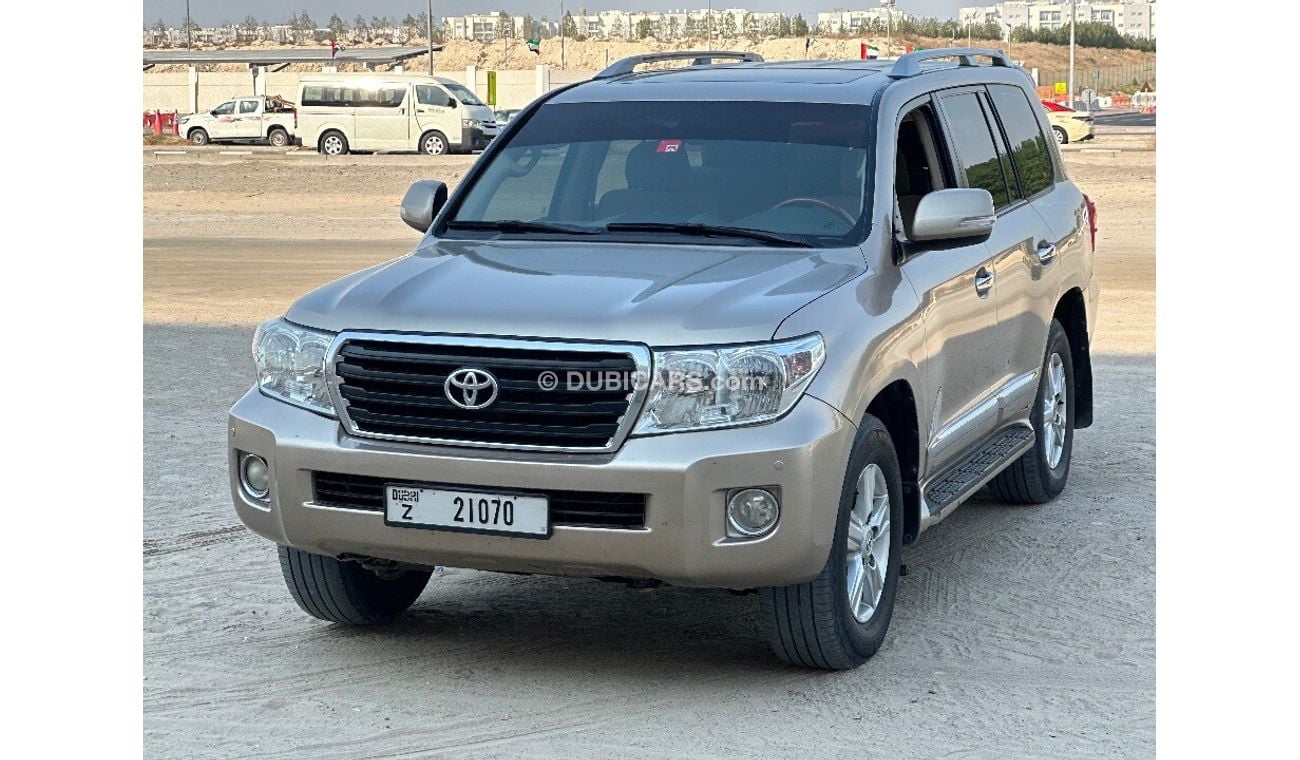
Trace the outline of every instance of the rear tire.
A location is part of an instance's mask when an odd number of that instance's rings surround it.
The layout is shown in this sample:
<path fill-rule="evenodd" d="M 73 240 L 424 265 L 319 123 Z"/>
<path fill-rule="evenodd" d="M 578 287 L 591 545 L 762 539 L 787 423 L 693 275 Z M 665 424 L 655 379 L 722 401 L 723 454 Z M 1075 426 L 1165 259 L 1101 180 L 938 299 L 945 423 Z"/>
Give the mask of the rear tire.
<path fill-rule="evenodd" d="M 268 141 L 271 146 L 278 147 L 286 147 L 289 143 L 288 133 L 283 128 L 273 128 L 268 135 Z"/>
<path fill-rule="evenodd" d="M 285 583 L 297 604 L 307 613 L 322 620 L 349 625 L 376 625 L 388 622 L 407 609 L 419 597 L 431 575 L 430 571 L 406 570 L 392 579 L 385 579 L 354 562 L 347 562 L 279 545 L 279 559 Z"/>
<path fill-rule="evenodd" d="M 848 463 L 830 555 L 818 576 L 807 583 L 760 589 L 761 616 L 771 648 L 779 658 L 789 664 L 828 670 L 847 670 L 859 666 L 876 653 L 883 642 L 892 616 L 898 583 L 904 523 L 900 469 L 892 439 L 883 424 L 873 416 L 865 416 Z M 860 562 L 850 548 L 850 522 L 865 527 Z M 865 580 L 870 564 L 871 580 L 856 597 L 851 591 L 856 560 Z M 875 596 L 874 580 L 880 579 L 879 596 Z M 886 555 L 883 562 L 878 559 L 882 543 Z M 873 558 L 866 559 L 868 545 Z M 862 522 L 860 511 L 869 517 Z M 869 519 L 878 513 L 883 519 Z"/>
<path fill-rule="evenodd" d="M 1074 376 L 1069 342 L 1063 326 L 1054 319 L 1051 324 L 1038 389 L 1030 417 L 1036 436 L 1035 445 L 988 484 L 989 494 L 998 501 L 1023 504 L 1043 504 L 1055 498 L 1064 488 L 1068 478 L 1074 430 Z M 1063 391 L 1060 395 L 1054 390 L 1054 376 L 1058 378 Z"/>
<path fill-rule="evenodd" d="M 349 145 L 347 139 L 342 133 L 335 130 L 332 130 L 322 135 L 318 144 L 318 151 L 328 156 L 334 156 L 345 155 L 349 153 Z"/>
<path fill-rule="evenodd" d="M 1057 126 L 1053 126 L 1052 129 L 1054 133 L 1056 141 L 1059 145 L 1064 145 L 1069 143 L 1069 138 L 1067 133 L 1064 128 Z"/>
<path fill-rule="evenodd" d="M 198 128 L 191 130 L 188 134 L 188 138 L 190 143 L 196 146 L 204 146 L 210 143 L 210 139 L 209 134 L 203 128 Z"/>

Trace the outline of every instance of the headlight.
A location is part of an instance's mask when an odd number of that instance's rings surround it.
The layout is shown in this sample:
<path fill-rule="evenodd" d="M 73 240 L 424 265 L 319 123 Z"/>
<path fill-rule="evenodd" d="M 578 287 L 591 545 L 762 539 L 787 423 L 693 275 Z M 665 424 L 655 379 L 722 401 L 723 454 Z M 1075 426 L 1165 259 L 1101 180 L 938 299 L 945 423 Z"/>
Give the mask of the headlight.
<path fill-rule="evenodd" d="M 325 362 L 334 334 L 301 327 L 278 318 L 259 325 L 254 335 L 252 351 L 258 375 L 258 387 L 267 395 L 316 412 L 333 416 L 335 411 L 326 386 Z"/>
<path fill-rule="evenodd" d="M 481 127 L 482 123 L 478 120 L 472 119 L 463 119 L 462 122 L 463 127 L 470 128 L 474 128 Z"/>
<path fill-rule="evenodd" d="M 656 351 L 653 355 L 653 376 L 645 404 L 633 434 L 640 435 L 708 429 L 762 423 L 782 417 L 798 401 L 824 361 L 824 342 L 820 335 L 814 334 L 791 340 L 766 344 Z"/>

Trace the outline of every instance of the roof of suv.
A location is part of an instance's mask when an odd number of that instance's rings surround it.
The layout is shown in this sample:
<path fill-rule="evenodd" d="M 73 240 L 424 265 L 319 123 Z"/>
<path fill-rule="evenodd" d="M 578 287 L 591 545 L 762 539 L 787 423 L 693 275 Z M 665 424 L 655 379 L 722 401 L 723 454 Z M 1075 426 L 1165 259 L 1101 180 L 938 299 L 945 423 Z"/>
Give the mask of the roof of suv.
<path fill-rule="evenodd" d="M 797 61 L 731 63 L 718 65 L 694 65 L 681 68 L 651 70 L 590 80 L 557 94 L 551 103 L 604 102 L 635 100 L 645 101 L 704 100 L 725 96 L 727 100 L 756 100 L 858 104 L 869 103 L 877 91 L 895 81 L 890 75 L 898 65 L 894 60 L 809 60 Z M 991 70 L 991 66 L 964 66 L 945 60 L 917 60 L 918 71 L 927 73 L 945 70 Z M 926 51 L 933 55 L 940 51 Z"/>

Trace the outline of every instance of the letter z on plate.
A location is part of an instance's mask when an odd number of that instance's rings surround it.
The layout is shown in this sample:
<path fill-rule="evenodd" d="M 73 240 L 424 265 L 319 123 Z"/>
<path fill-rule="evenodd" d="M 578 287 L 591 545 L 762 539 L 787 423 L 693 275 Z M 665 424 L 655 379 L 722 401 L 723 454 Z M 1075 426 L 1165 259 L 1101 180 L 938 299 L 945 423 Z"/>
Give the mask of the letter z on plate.
<path fill-rule="evenodd" d="M 548 498 L 542 496 L 438 489 L 389 484 L 386 489 L 385 523 L 393 526 L 539 538 L 547 538 L 550 534 Z"/>

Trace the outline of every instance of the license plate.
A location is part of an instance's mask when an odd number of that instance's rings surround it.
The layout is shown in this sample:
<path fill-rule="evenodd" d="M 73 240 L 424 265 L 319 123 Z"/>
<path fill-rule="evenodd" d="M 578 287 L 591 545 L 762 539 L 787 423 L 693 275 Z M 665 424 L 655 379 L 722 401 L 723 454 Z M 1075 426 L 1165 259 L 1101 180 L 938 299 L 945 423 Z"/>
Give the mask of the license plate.
<path fill-rule="evenodd" d="M 391 526 L 544 538 L 550 535 L 548 498 L 541 496 L 435 489 L 390 484 L 386 489 L 386 523 Z"/>

